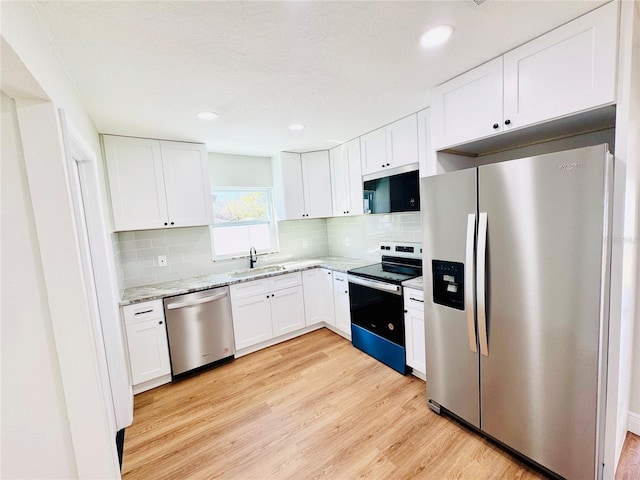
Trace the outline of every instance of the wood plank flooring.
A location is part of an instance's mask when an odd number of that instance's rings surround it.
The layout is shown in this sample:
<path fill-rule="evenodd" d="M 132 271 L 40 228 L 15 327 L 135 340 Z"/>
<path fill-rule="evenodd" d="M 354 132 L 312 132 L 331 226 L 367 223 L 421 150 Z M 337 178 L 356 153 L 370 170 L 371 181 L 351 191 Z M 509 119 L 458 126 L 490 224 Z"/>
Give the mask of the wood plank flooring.
<path fill-rule="evenodd" d="M 544 477 L 485 439 L 449 419 L 433 414 L 426 405 L 425 383 L 412 376 L 402 376 L 351 346 L 349 342 L 325 328 L 252 354 L 193 377 L 136 395 L 133 425 L 126 432 L 123 472 L 124 479 L 346 479 L 358 478 L 375 479 L 502 479 L 535 479 Z"/>

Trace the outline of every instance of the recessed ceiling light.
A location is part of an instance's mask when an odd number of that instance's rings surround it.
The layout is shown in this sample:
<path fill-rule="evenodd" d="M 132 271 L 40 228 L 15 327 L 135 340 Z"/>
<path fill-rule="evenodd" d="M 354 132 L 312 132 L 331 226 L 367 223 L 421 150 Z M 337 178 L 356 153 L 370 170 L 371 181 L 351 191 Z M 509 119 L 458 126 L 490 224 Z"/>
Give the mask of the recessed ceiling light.
<path fill-rule="evenodd" d="M 430 29 L 423 34 L 420 40 L 421 45 L 426 48 L 434 47 L 440 45 L 444 44 L 452 35 L 454 30 L 452 26 L 448 25 L 440 25 Z"/>
<path fill-rule="evenodd" d="M 304 125 L 300 124 L 293 124 L 289 126 L 289 129 L 295 131 L 303 130 L 305 127 Z"/>
<path fill-rule="evenodd" d="M 210 111 L 203 111 L 198 113 L 197 112 L 197 117 L 203 120 L 213 120 L 218 118 L 218 114 L 215 113 Z"/>

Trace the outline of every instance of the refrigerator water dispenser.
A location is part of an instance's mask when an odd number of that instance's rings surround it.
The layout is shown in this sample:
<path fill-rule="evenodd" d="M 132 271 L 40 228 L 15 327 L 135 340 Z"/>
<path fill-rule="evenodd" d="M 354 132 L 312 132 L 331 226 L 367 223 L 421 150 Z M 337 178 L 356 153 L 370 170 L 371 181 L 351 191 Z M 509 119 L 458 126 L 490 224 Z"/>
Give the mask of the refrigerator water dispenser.
<path fill-rule="evenodd" d="M 433 290 L 433 301 L 435 303 L 460 310 L 464 310 L 464 263 L 435 260 L 432 260 Z"/>

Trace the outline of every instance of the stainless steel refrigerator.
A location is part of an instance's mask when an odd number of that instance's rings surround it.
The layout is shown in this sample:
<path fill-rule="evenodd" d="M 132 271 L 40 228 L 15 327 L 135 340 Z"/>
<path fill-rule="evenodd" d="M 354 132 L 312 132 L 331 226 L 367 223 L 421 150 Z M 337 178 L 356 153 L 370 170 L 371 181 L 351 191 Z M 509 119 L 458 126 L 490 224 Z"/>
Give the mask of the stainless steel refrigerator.
<path fill-rule="evenodd" d="M 606 144 L 498 163 L 425 178 L 421 182 L 423 241 L 427 397 L 432 410 L 452 414 L 552 472 L 567 478 L 601 478 L 602 470 L 608 324 L 608 304 L 613 161 Z"/>

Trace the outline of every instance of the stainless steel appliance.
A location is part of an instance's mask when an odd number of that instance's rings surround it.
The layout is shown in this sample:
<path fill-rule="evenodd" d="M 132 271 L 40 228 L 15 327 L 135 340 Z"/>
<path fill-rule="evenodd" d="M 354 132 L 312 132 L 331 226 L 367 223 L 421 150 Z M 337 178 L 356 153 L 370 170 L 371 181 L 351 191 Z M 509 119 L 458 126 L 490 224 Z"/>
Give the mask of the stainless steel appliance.
<path fill-rule="evenodd" d="M 352 343 L 358 348 L 403 374 L 410 370 L 406 363 L 403 293 L 401 282 L 422 275 L 420 244 L 404 244 L 386 243 L 381 246 L 382 262 L 348 271 Z"/>
<path fill-rule="evenodd" d="M 165 298 L 164 303 L 172 371 L 173 377 L 193 369 L 233 356 L 235 352 L 231 308 L 228 286 L 173 297 Z"/>
<path fill-rule="evenodd" d="M 604 403 L 606 385 L 610 240 L 613 160 L 606 144 L 483 166 L 422 179 L 425 282 L 425 324 L 428 403 L 434 411 L 450 413 L 550 471 L 567 478 L 602 478 Z"/>
<path fill-rule="evenodd" d="M 419 176 L 417 163 L 363 176 L 364 202 L 364 212 L 373 214 L 412 211 L 419 211 L 420 207 Z"/>

